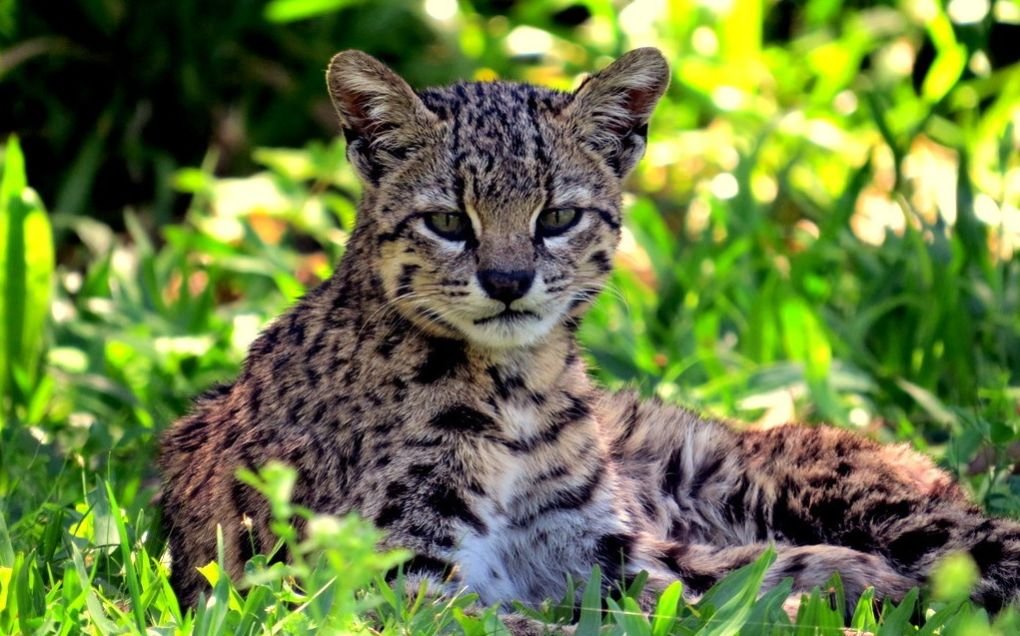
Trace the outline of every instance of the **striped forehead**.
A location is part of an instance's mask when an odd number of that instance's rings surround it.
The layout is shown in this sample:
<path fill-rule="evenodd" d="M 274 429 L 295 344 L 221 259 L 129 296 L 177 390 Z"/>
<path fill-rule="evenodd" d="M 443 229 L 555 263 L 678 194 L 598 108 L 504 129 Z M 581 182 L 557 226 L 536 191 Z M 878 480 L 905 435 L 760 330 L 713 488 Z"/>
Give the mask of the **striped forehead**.
<path fill-rule="evenodd" d="M 426 106 L 450 125 L 449 148 L 453 171 L 459 180 L 458 187 L 465 203 L 484 212 L 514 208 L 530 210 L 547 198 L 547 183 L 550 172 L 549 148 L 555 142 L 550 137 L 549 121 L 569 100 L 568 94 L 532 86 L 500 82 L 484 83 L 462 83 L 446 88 L 423 91 L 420 95 Z"/>

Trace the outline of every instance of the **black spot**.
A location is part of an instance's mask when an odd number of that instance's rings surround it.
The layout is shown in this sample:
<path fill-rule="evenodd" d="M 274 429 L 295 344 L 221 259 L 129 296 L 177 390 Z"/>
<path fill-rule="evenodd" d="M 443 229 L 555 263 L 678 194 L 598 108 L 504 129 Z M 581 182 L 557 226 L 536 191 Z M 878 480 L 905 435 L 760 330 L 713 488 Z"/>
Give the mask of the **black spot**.
<path fill-rule="evenodd" d="M 312 364 L 314 360 L 325 348 L 326 331 L 319 331 L 309 348 L 305 350 L 305 364 Z"/>
<path fill-rule="evenodd" d="M 402 517 L 403 513 L 402 506 L 396 503 L 389 503 L 378 512 L 374 519 L 376 525 L 381 528 L 385 528 L 390 526 L 396 521 Z"/>
<path fill-rule="evenodd" d="M 877 548 L 874 534 L 870 530 L 861 528 L 845 529 L 839 533 L 839 543 L 843 546 L 863 552 L 875 552 Z"/>
<path fill-rule="evenodd" d="M 307 383 L 311 387 L 315 387 L 318 385 L 321 378 L 321 374 L 312 366 L 306 363 L 304 367 Z"/>
<path fill-rule="evenodd" d="M 286 372 L 286 368 L 289 364 L 293 355 L 288 352 L 277 356 L 274 358 L 272 366 L 272 375 L 277 378 L 282 377 Z"/>
<path fill-rule="evenodd" d="M 794 554 L 785 564 L 783 570 L 784 576 L 788 576 L 795 577 L 802 572 L 803 572 L 807 565 L 807 555 L 800 553 L 798 554 Z"/>
<path fill-rule="evenodd" d="M 600 537 L 596 546 L 596 558 L 599 564 L 605 568 L 607 577 L 611 580 L 616 579 L 623 569 L 623 565 L 631 556 L 635 541 L 633 536 L 622 533 L 614 533 Z"/>
<path fill-rule="evenodd" d="M 491 366 L 486 370 L 492 380 L 499 397 L 504 400 L 508 399 L 516 392 L 526 388 L 526 384 L 522 376 L 514 375 L 504 376 L 496 366 Z"/>
<path fill-rule="evenodd" d="M 698 571 L 688 567 L 684 564 L 687 554 L 687 547 L 681 544 L 673 544 L 664 549 L 663 559 L 666 566 L 672 570 L 682 582 L 685 588 L 695 593 L 699 594 L 708 590 L 717 582 L 719 577 L 708 572 Z"/>
<path fill-rule="evenodd" d="M 816 501 L 809 509 L 809 515 L 816 525 L 823 530 L 819 534 L 827 534 L 835 529 L 845 527 L 852 503 L 840 497 L 823 497 Z"/>
<path fill-rule="evenodd" d="M 742 477 L 739 482 L 739 486 L 729 495 L 725 501 L 724 506 L 725 513 L 732 523 L 739 525 L 743 524 L 746 518 L 747 508 L 747 496 L 750 486 L 750 482 L 746 477 Z"/>
<path fill-rule="evenodd" d="M 805 545 L 820 543 L 821 536 L 814 523 L 805 519 L 803 515 L 790 506 L 790 502 L 799 495 L 799 491 L 794 491 L 792 485 L 788 483 L 778 489 L 780 495 L 772 507 L 772 527 L 784 537 L 796 544 Z"/>
<path fill-rule="evenodd" d="M 589 261 L 595 265 L 597 270 L 601 273 L 606 273 L 610 271 L 612 267 L 610 260 L 607 254 L 604 250 L 599 250 L 592 254 Z"/>
<path fill-rule="evenodd" d="M 482 535 L 486 534 L 488 530 L 484 523 L 470 508 L 467 503 L 458 492 L 446 484 L 436 484 L 427 497 L 427 502 L 430 508 L 444 518 L 456 518 L 471 526 L 478 534 Z"/>
<path fill-rule="evenodd" d="M 587 418 L 590 414 L 590 408 L 583 398 L 576 396 L 567 394 L 566 396 L 570 403 L 567 408 L 557 414 L 556 419 L 560 421 L 565 421 L 569 422 Z"/>
<path fill-rule="evenodd" d="M 294 345 L 300 346 L 304 344 L 305 336 L 305 325 L 299 318 L 298 312 L 294 312 L 290 316 L 288 323 L 287 332 Z"/>
<path fill-rule="evenodd" d="M 910 567 L 917 563 L 924 555 L 940 549 L 947 543 L 951 536 L 946 527 L 945 520 L 926 527 L 920 528 L 906 532 L 897 537 L 888 544 L 888 554 L 892 559 L 905 566 Z"/>
<path fill-rule="evenodd" d="M 420 265 L 406 263 L 401 266 L 401 270 L 398 281 L 396 292 L 398 295 L 405 294 L 412 291 L 412 279 L 415 273 L 420 270 Z"/>
<path fill-rule="evenodd" d="M 853 471 L 853 466 L 849 463 L 845 461 L 840 461 L 836 468 L 836 473 L 842 477 L 846 477 L 850 475 Z"/>
<path fill-rule="evenodd" d="M 865 521 L 872 523 L 880 523 L 892 519 L 899 519 L 911 516 L 914 512 L 914 506 L 909 500 L 881 500 L 869 506 L 864 514 Z M 881 488 L 881 484 L 875 483 L 872 487 L 873 492 L 878 492 Z"/>
<path fill-rule="evenodd" d="M 464 343 L 456 340 L 441 338 L 430 338 L 428 342 L 428 350 L 423 363 L 418 367 L 415 379 L 418 383 L 430 384 L 453 375 L 456 370 L 467 363 L 467 355 Z"/>
<path fill-rule="evenodd" d="M 725 459 L 725 456 L 714 457 L 711 461 L 702 464 L 697 468 L 692 480 L 690 488 L 690 496 L 695 499 L 699 497 L 701 490 L 710 479 L 719 472 Z"/>
<path fill-rule="evenodd" d="M 181 425 L 172 430 L 169 439 L 171 447 L 175 450 L 181 452 L 190 452 L 194 451 L 206 443 L 208 436 L 208 422 L 204 419 L 193 416 L 191 420 L 187 420 Z"/>
<path fill-rule="evenodd" d="M 686 478 L 683 471 L 683 449 L 676 449 L 668 458 L 661 482 L 661 489 L 666 492 L 674 495 Z"/>
<path fill-rule="evenodd" d="M 409 477 L 420 479 L 430 476 L 435 469 L 435 465 L 427 463 L 417 463 L 411 465 L 408 470 Z"/>
<path fill-rule="evenodd" d="M 414 574 L 432 576 L 441 579 L 445 579 L 450 568 L 450 564 L 444 560 L 423 555 L 416 555 L 401 566 L 392 569 L 386 574 L 386 579 L 389 580 L 396 578 L 398 571 L 402 568 L 405 575 L 409 575 Z"/>
<path fill-rule="evenodd" d="M 987 576 L 988 572 L 994 567 L 1002 562 L 1004 554 L 1004 549 L 1001 542 L 990 538 L 986 538 L 972 546 L 969 551 L 983 576 Z"/>
<path fill-rule="evenodd" d="M 217 383 L 200 394 L 200 395 L 195 401 L 198 403 L 213 401 L 230 393 L 230 392 L 233 387 L 233 383 Z"/>
<path fill-rule="evenodd" d="M 280 327 L 278 323 L 274 323 L 264 331 L 251 345 L 249 351 L 249 358 L 267 354 L 273 350 L 278 343 Z"/>
<path fill-rule="evenodd" d="M 352 468 L 361 463 L 361 435 L 355 435 L 351 440 L 351 447 L 347 448 L 346 459 L 345 463 L 347 466 Z"/>
<path fill-rule="evenodd" d="M 343 127 L 342 131 L 345 141 L 348 146 L 352 144 L 361 138 L 360 134 L 355 130 L 351 128 Z"/>
<path fill-rule="evenodd" d="M 401 343 L 402 343 L 406 332 L 395 330 L 381 339 L 376 348 L 377 353 L 386 359 L 389 359 L 396 347 Z"/>
<path fill-rule="evenodd" d="M 496 422 L 490 417 L 472 408 L 462 405 L 457 405 L 439 413 L 430 420 L 431 426 L 442 430 L 454 432 L 480 432 L 496 428 Z"/>
<path fill-rule="evenodd" d="M 392 501 L 400 499 L 407 493 L 407 486 L 400 482 L 390 482 L 386 488 L 386 496 L 388 500 Z"/>
<path fill-rule="evenodd" d="M 327 403 L 323 402 L 319 402 L 316 406 L 311 418 L 310 423 L 317 424 L 325 421 L 327 408 L 328 407 Z"/>
<path fill-rule="evenodd" d="M 758 541 L 763 541 L 768 537 L 769 529 L 768 523 L 766 517 L 764 504 L 759 501 L 753 505 L 755 528 L 755 536 Z"/>

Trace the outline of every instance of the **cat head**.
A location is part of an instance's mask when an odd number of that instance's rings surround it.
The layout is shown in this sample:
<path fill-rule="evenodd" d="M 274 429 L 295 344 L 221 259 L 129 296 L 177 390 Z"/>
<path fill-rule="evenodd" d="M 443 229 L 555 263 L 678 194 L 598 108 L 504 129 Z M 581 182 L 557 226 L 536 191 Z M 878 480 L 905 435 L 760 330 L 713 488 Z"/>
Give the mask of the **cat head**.
<path fill-rule="evenodd" d="M 644 152 L 650 114 L 669 83 L 669 69 L 660 52 L 646 47 L 628 53 L 569 93 L 509 82 L 465 83 L 416 91 L 380 61 L 358 51 L 339 52 L 330 63 L 326 81 L 347 142 L 347 155 L 365 186 L 357 236 L 368 243 L 387 304 L 426 331 L 495 349 L 535 344 L 561 323 L 575 322 L 606 281 L 619 237 L 621 218 L 620 183 Z"/>

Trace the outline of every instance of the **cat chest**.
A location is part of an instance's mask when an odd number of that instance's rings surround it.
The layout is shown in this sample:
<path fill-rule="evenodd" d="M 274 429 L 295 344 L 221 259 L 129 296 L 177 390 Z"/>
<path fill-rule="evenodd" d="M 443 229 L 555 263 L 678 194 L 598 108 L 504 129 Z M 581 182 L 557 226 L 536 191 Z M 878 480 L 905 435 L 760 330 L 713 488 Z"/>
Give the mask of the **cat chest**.
<path fill-rule="evenodd" d="M 454 557 L 463 583 L 486 603 L 506 602 L 509 598 L 536 604 L 547 598 L 558 599 L 562 597 L 568 575 L 575 580 L 586 579 L 596 561 L 601 538 L 608 534 L 621 532 L 624 524 L 614 509 L 612 477 L 596 459 L 588 455 L 579 440 L 547 436 L 538 443 L 545 421 L 528 422 L 525 418 L 536 414 L 519 408 L 502 414 L 515 416 L 514 429 L 517 434 L 512 444 L 494 444 L 480 450 L 485 478 L 485 495 L 474 499 L 474 509 L 483 524 L 464 529 L 458 539 Z"/>
<path fill-rule="evenodd" d="M 535 605 L 546 599 L 562 599 L 568 575 L 576 581 L 586 579 L 597 559 L 601 537 L 619 532 L 623 525 L 606 502 L 602 505 L 546 511 L 524 521 L 488 509 L 481 515 L 485 523 L 485 532 L 474 528 L 464 532 L 457 543 L 454 556 L 462 582 L 469 591 L 477 593 L 485 604 L 505 602 L 512 599 Z"/>

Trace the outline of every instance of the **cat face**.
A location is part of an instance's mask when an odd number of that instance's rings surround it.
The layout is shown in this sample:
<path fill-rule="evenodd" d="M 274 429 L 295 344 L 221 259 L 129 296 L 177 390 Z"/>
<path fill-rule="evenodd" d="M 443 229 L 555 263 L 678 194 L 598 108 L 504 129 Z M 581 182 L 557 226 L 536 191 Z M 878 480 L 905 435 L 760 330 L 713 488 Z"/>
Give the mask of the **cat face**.
<path fill-rule="evenodd" d="M 523 84 L 497 82 L 463 84 L 415 93 L 399 77 L 372 57 L 353 51 L 336 55 L 326 78 L 348 142 L 348 156 L 366 186 L 358 227 L 373 238 L 386 303 L 423 329 L 492 349 L 536 344 L 557 325 L 577 318 L 601 288 L 609 271 L 620 228 L 620 182 L 644 152 L 648 116 L 668 84 L 668 70 L 661 55 L 653 49 L 640 49 L 627 54 L 569 94 Z"/>

